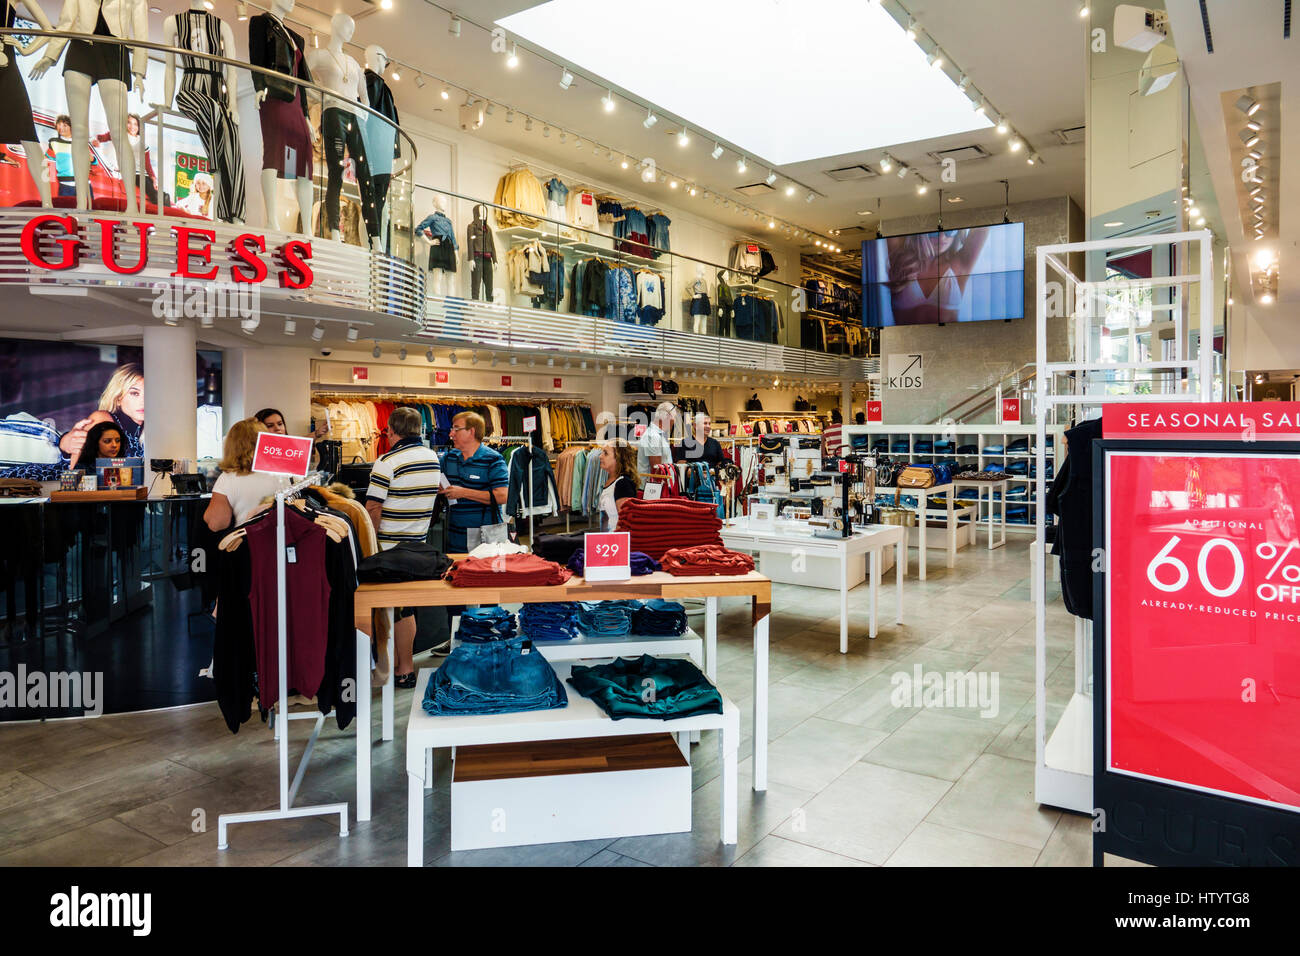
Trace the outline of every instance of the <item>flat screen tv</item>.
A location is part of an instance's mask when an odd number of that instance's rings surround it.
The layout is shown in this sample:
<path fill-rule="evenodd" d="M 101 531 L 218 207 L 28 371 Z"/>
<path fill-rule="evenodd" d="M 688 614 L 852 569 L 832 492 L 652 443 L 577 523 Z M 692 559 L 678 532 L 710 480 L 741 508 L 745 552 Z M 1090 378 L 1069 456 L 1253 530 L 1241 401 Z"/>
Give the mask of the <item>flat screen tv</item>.
<path fill-rule="evenodd" d="M 868 327 L 880 327 L 1014 319 L 1024 318 L 1024 224 L 1020 222 L 881 238 L 863 242 L 863 324 Z"/>

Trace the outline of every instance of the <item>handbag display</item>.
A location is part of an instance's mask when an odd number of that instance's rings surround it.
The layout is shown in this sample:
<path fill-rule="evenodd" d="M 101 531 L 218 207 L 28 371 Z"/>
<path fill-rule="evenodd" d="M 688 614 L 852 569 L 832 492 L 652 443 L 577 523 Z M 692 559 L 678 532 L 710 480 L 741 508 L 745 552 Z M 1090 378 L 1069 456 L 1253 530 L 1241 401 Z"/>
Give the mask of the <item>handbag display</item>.
<path fill-rule="evenodd" d="M 787 447 L 785 438 L 775 435 L 764 435 L 760 437 L 759 446 L 759 453 L 763 455 L 780 455 L 785 453 Z"/>
<path fill-rule="evenodd" d="M 897 478 L 897 488 L 929 488 L 937 484 L 934 470 L 928 466 L 913 466 L 905 466 Z"/>
<path fill-rule="evenodd" d="M 753 393 L 750 399 L 746 401 L 745 408 L 746 411 L 763 411 L 761 400 L 758 399 L 757 393 Z"/>

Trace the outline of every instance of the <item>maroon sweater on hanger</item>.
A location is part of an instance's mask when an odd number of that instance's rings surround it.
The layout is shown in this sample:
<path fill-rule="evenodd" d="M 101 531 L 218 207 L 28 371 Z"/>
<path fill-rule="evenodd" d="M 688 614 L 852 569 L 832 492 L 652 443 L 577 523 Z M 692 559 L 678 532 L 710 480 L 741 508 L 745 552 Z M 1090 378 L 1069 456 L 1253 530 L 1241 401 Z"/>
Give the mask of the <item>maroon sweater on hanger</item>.
<path fill-rule="evenodd" d="M 294 507 L 285 507 L 287 640 L 288 689 L 309 697 L 316 696 L 324 679 L 328 633 L 329 586 L 325 571 L 326 531 Z M 273 514 L 247 528 L 251 575 L 250 601 L 260 706 L 265 711 L 279 700 L 276 523 Z"/>

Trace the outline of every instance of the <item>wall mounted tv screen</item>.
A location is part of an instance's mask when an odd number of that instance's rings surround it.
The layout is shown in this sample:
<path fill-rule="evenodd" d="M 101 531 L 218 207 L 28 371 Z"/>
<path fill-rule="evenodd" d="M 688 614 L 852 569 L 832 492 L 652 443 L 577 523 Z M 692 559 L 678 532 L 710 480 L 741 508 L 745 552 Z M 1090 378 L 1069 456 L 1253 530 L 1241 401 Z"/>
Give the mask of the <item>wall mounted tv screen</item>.
<path fill-rule="evenodd" d="M 863 242 L 863 324 L 868 327 L 880 327 L 1014 319 L 1024 318 L 1024 224 L 1020 222 L 881 238 Z"/>

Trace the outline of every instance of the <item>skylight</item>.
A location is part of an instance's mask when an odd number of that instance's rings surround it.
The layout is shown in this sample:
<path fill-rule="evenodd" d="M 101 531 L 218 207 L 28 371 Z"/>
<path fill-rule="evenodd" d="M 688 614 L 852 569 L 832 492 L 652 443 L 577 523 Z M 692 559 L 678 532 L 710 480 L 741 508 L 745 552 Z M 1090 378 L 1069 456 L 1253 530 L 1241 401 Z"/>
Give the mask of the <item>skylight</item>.
<path fill-rule="evenodd" d="M 724 138 L 751 155 L 781 165 L 988 128 L 992 124 L 945 73 L 928 65 L 925 53 L 881 6 L 861 0 L 756 0 L 743 4 L 705 0 L 652 0 L 647 4 L 601 0 L 551 0 L 498 21 L 503 28 L 582 70 L 685 120 L 691 127 Z M 599 112 L 599 96 L 593 96 L 593 120 L 612 121 Z"/>

